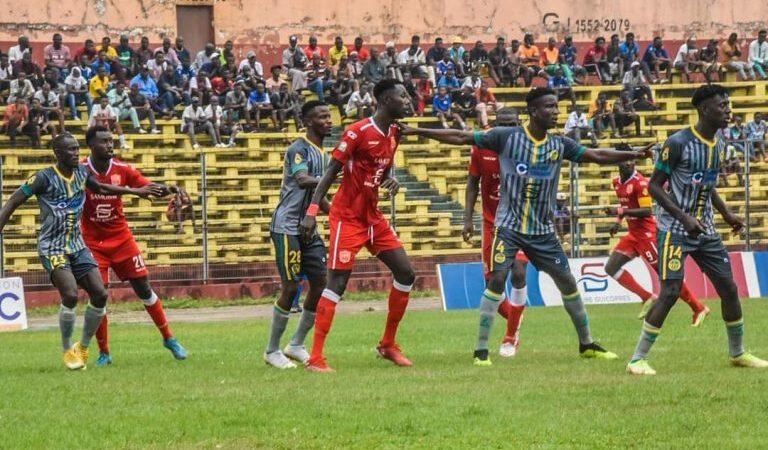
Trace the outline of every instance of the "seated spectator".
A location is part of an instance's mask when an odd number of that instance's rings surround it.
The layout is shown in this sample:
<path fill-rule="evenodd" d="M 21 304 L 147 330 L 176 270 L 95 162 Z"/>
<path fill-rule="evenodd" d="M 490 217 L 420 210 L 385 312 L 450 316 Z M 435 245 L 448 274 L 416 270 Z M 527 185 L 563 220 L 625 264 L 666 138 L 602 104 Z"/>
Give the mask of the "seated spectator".
<path fill-rule="evenodd" d="M 347 65 L 348 64 L 350 76 L 356 80 L 361 81 L 362 79 L 362 68 L 363 66 L 359 59 L 359 55 L 354 51 L 349 54 Z M 321 67 L 323 66 L 321 59 L 319 62 Z"/>
<path fill-rule="evenodd" d="M 681 45 L 674 61 L 674 67 L 683 73 L 688 83 L 691 83 L 691 74 L 697 70 L 702 73 L 704 73 L 703 68 L 704 64 L 699 58 L 699 51 L 693 38 L 688 38 L 685 44 Z"/>
<path fill-rule="evenodd" d="M 529 67 L 525 62 L 525 57 L 521 48 L 519 41 L 515 39 L 511 41 L 508 51 L 509 55 L 509 62 L 512 86 L 517 86 L 517 82 L 518 78 L 523 77 L 525 87 L 529 87 L 532 83 L 533 78 L 536 74 L 533 68 Z"/>
<path fill-rule="evenodd" d="M 727 177 L 732 174 L 737 174 L 739 186 L 743 186 L 743 174 L 741 168 L 740 160 L 738 154 L 744 155 L 743 129 L 741 125 L 741 117 L 736 115 L 732 117 L 734 122 L 732 126 L 723 128 L 721 133 L 726 145 L 725 155 L 724 155 L 721 173 L 721 184 L 727 185 Z"/>
<path fill-rule="evenodd" d="M 212 87 L 211 82 L 205 71 L 201 71 L 196 74 L 196 76 L 190 80 L 188 94 L 190 98 L 195 96 L 201 99 L 203 103 L 209 104 L 212 91 Z M 281 69 L 278 65 L 278 71 Z"/>
<path fill-rule="evenodd" d="M 263 78 L 264 74 L 262 64 L 257 60 L 255 51 L 252 50 L 247 53 L 246 59 L 242 60 L 238 68 L 238 73 L 242 73 L 243 69 L 246 67 L 250 67 L 251 73 L 259 78 Z"/>
<path fill-rule="evenodd" d="M 480 66 L 475 66 L 470 59 L 469 52 L 465 51 L 459 61 L 456 65 L 457 70 L 457 74 L 462 78 L 469 76 L 472 72 L 472 71 L 477 69 L 479 72 Z"/>
<path fill-rule="evenodd" d="M 91 39 L 85 39 L 84 46 L 77 50 L 74 55 L 74 59 L 77 61 L 81 61 L 82 57 L 86 57 L 86 63 L 89 65 L 94 61 L 97 55 L 97 51 L 95 47 L 94 41 Z"/>
<path fill-rule="evenodd" d="M 538 75 L 547 78 L 547 75 L 540 66 L 542 58 L 538 47 L 535 45 L 533 35 L 529 33 L 524 35 L 523 45 L 520 50 L 522 59 L 522 61 L 534 76 Z"/>
<path fill-rule="evenodd" d="M 345 111 L 347 103 L 353 92 L 359 90 L 359 82 L 349 77 L 348 71 L 342 70 L 338 70 L 337 77 L 330 89 L 330 102 L 336 106 L 339 111 L 342 119 L 347 117 Z M 341 65 L 345 64 L 345 59 L 342 59 Z"/>
<path fill-rule="evenodd" d="M 308 60 L 312 60 L 312 55 L 316 53 L 322 58 L 320 59 L 326 59 L 326 54 L 322 47 L 319 47 L 317 43 L 317 38 L 314 36 L 310 36 L 308 46 L 304 50 L 305 55 Z"/>
<path fill-rule="evenodd" d="M 30 134 L 29 119 L 29 107 L 28 109 L 26 98 L 22 96 L 17 96 L 6 108 L 4 116 L 3 128 L 3 132 L 7 133 L 10 139 L 11 148 L 16 146 L 16 137 L 20 134 L 28 134 L 33 141 L 32 146 L 39 149 L 39 133 L 37 133 L 38 140 L 35 142 L 35 134 Z"/>
<path fill-rule="evenodd" d="M 672 65 L 671 60 L 667 52 L 663 47 L 662 37 L 656 36 L 646 50 L 643 56 L 641 64 L 641 69 L 648 79 L 653 83 L 658 83 L 663 84 L 668 82 L 671 78 L 671 73 Z M 663 70 L 666 71 L 666 76 L 662 78 L 659 73 Z"/>
<path fill-rule="evenodd" d="M 159 101 L 159 92 L 155 81 L 149 76 L 149 72 L 146 66 L 141 66 L 137 75 L 131 80 L 130 85 L 137 85 L 140 93 L 145 96 L 152 106 L 155 111 L 166 117 L 173 117 L 173 113 L 167 109 L 163 102 Z"/>
<path fill-rule="evenodd" d="M 248 120 L 248 97 L 244 92 L 242 83 L 235 83 L 232 90 L 225 95 L 225 104 L 223 110 L 226 112 L 227 118 L 236 123 L 243 119 Z M 258 90 L 258 82 L 256 87 Z"/>
<path fill-rule="evenodd" d="M 207 120 L 213 125 L 216 137 L 215 142 L 215 147 L 234 147 L 236 135 L 240 131 L 240 127 L 237 121 L 232 119 L 230 114 L 226 114 L 220 105 L 218 97 L 213 96 L 209 105 L 203 108 Z M 223 134 L 229 134 L 229 144 L 224 144 Z"/>
<path fill-rule="evenodd" d="M 452 113 L 455 114 L 454 120 L 455 120 L 462 130 L 468 130 L 466 119 L 475 115 L 476 111 L 477 102 L 473 89 L 466 87 L 454 93 L 452 104 Z"/>
<path fill-rule="evenodd" d="M 593 73 L 597 75 L 602 84 L 610 84 L 612 80 L 611 72 L 608 57 L 607 50 L 605 47 L 605 38 L 601 36 L 596 39 L 594 45 L 588 49 L 584 57 L 583 64 L 587 73 Z"/>
<path fill-rule="evenodd" d="M 98 73 L 99 68 L 104 68 L 104 72 L 108 77 L 112 78 L 111 67 L 109 61 L 107 61 L 106 53 L 102 50 L 99 50 L 96 59 L 92 62 L 91 67 L 94 73 Z"/>
<path fill-rule="evenodd" d="M 596 137 L 592 130 L 592 128 L 589 124 L 587 117 L 583 112 L 579 106 L 574 106 L 566 121 L 564 129 L 565 135 L 578 143 L 579 143 L 584 135 L 591 140 L 591 144 L 593 148 L 598 148 L 598 143 Z"/>
<path fill-rule="evenodd" d="M 62 35 L 59 33 L 54 33 L 51 44 L 46 45 L 43 51 L 45 64 L 48 67 L 55 69 L 57 75 L 62 81 L 68 75 L 69 67 L 72 63 L 72 56 L 69 47 L 62 44 Z"/>
<path fill-rule="evenodd" d="M 110 131 L 114 130 L 119 135 L 120 148 L 126 150 L 130 149 L 127 142 L 118 118 L 118 114 L 110 105 L 107 95 L 100 97 L 98 102 L 94 104 L 89 117 L 88 127 L 92 127 L 97 125 L 106 127 L 110 129 Z"/>
<path fill-rule="evenodd" d="M 461 36 L 454 36 L 451 41 L 451 46 L 448 50 L 449 55 L 451 60 L 458 64 L 463 58 L 466 51 L 463 46 L 463 42 Z"/>
<path fill-rule="evenodd" d="M 257 86 L 256 90 L 251 93 L 248 99 L 248 108 L 255 130 L 258 132 L 260 128 L 260 121 L 263 116 L 268 115 L 272 121 L 274 128 L 277 129 L 277 114 L 274 108 L 263 84 L 259 83 Z"/>
<path fill-rule="evenodd" d="M 160 134 L 161 132 L 156 126 L 154 111 L 150 102 L 139 90 L 139 84 L 133 84 L 130 86 L 129 97 L 131 103 L 137 114 L 139 120 L 148 119 L 150 127 L 150 133 L 155 134 Z"/>
<path fill-rule="evenodd" d="M 221 104 L 226 102 L 226 94 L 232 89 L 234 84 L 231 78 L 229 70 L 224 69 L 219 76 L 214 77 L 210 80 L 211 84 L 212 94 L 218 96 Z"/>
<path fill-rule="evenodd" d="M 430 102 L 433 96 L 434 87 L 430 80 L 425 77 L 417 78 L 416 85 L 419 95 L 419 99 L 415 113 L 418 116 L 423 116 L 423 115 L 427 102 Z M 404 76 L 405 79 L 405 73 Z"/>
<path fill-rule="evenodd" d="M 382 62 L 379 56 L 378 50 L 375 48 L 370 48 L 370 59 L 364 63 L 362 68 L 363 80 L 374 85 L 386 77 L 387 68 Z"/>
<path fill-rule="evenodd" d="M 609 126 L 613 135 L 616 135 L 616 127 L 612 108 L 604 92 L 599 92 L 596 100 L 590 106 L 589 112 L 588 114 L 591 120 L 593 129 L 595 130 L 596 138 L 601 140 L 603 131 Z"/>
<path fill-rule="evenodd" d="M 318 96 L 319 101 L 324 102 L 325 100 L 325 91 L 331 88 L 334 83 L 331 72 L 320 58 L 316 54 L 313 58 L 312 63 L 307 74 L 307 87 Z M 355 56 L 354 51 L 352 56 Z"/>
<path fill-rule="evenodd" d="M 430 77 L 431 80 L 434 80 L 434 71 L 427 68 L 426 60 L 424 51 L 420 47 L 420 36 L 413 36 L 411 39 L 411 45 L 400 53 L 398 56 L 398 63 L 403 73 L 409 72 L 413 78 L 422 77 Z"/>
<path fill-rule="evenodd" d="M 502 36 L 497 38 L 496 46 L 488 53 L 489 71 L 489 75 L 496 86 L 507 86 L 513 83 L 513 81 L 517 78 L 512 75 L 509 57 L 505 44 L 505 40 Z"/>
<path fill-rule="evenodd" d="M 182 131 L 187 133 L 192 143 L 193 149 L 200 149 L 196 136 L 196 132 L 203 131 L 208 133 L 212 140 L 213 144 L 217 147 L 221 147 L 222 144 L 217 135 L 214 127 L 211 121 L 206 114 L 204 109 L 200 105 L 200 100 L 197 96 L 191 98 L 191 103 L 184 110 L 182 116 Z"/>
<path fill-rule="evenodd" d="M 44 83 L 41 88 L 34 94 L 33 101 L 37 100 L 38 104 L 37 106 L 43 113 L 43 118 L 45 122 L 45 126 L 40 128 L 48 128 L 53 138 L 58 134 L 52 121 L 56 120 L 62 133 L 65 131 L 64 118 L 61 107 L 59 94 L 52 91 L 51 87 L 48 83 Z"/>
<path fill-rule="evenodd" d="M 448 118 L 453 119 L 453 125 L 455 126 L 461 124 L 461 128 L 464 129 L 465 125 L 459 114 L 454 114 L 452 107 L 452 98 L 445 86 L 439 86 L 437 92 L 437 93 L 433 98 L 433 115 L 439 119 L 443 128 L 447 129 L 451 127 L 448 124 Z"/>
<path fill-rule="evenodd" d="M 737 33 L 731 33 L 726 41 L 723 42 L 720 47 L 721 61 L 725 69 L 737 72 L 741 81 L 750 80 L 755 80 L 755 72 L 752 64 L 743 60 L 743 53 L 742 51 L 743 45 L 738 39 Z"/>
<path fill-rule="evenodd" d="M 29 80 L 35 85 L 39 86 L 39 82 L 42 78 L 42 73 L 40 68 L 32 59 L 32 52 L 31 49 L 22 53 L 22 58 L 13 63 L 13 72 L 17 77 L 19 73 L 24 72 Z"/>
<path fill-rule="evenodd" d="M 461 85 L 459 79 L 455 75 L 454 70 L 448 70 L 445 75 L 440 78 L 437 84 L 438 88 L 441 87 L 446 87 L 449 91 L 455 89 L 459 89 Z"/>
<path fill-rule="evenodd" d="M 45 110 L 42 106 L 38 98 L 33 98 L 30 106 L 29 107 L 29 116 L 27 124 L 22 131 L 29 136 L 31 140 L 31 145 L 35 148 L 40 148 L 40 138 L 43 131 L 47 131 L 53 137 L 57 136 L 56 128 L 52 121 L 49 119 Z"/>
<path fill-rule="evenodd" d="M 154 59 L 154 53 L 149 47 L 149 41 L 148 37 L 144 36 L 140 39 L 140 44 L 139 48 L 135 50 L 134 55 L 135 59 L 134 62 L 134 66 L 139 68 L 146 65 L 150 60 Z"/>
<path fill-rule="evenodd" d="M 67 103 L 70 109 L 72 119 L 79 121 L 80 118 L 77 112 L 77 106 L 84 104 L 86 105 L 86 112 L 89 114 L 92 106 L 92 99 L 89 93 L 88 83 L 86 79 L 80 75 L 80 67 L 73 67 L 71 71 L 65 80 L 64 84 L 67 92 Z"/>
<path fill-rule="evenodd" d="M 16 79 L 10 81 L 9 86 L 9 95 L 7 101 L 8 105 L 15 103 L 18 98 L 22 98 L 25 100 L 24 107 L 28 110 L 27 104 L 32 98 L 35 92 L 34 87 L 30 80 L 27 80 L 26 73 L 22 72 L 18 74 Z"/>
<path fill-rule="evenodd" d="M 178 104 L 184 103 L 185 105 L 189 104 L 191 96 L 184 90 L 184 80 L 173 67 L 169 64 L 159 79 L 157 83 L 160 100 L 169 111 L 173 111 Z"/>
<path fill-rule="evenodd" d="M 298 38 L 292 35 L 289 39 L 289 46 L 283 51 L 282 58 L 282 64 L 284 69 L 292 83 L 292 90 L 298 92 L 307 87 L 307 83 L 305 69 L 306 69 L 308 60 L 302 50 L 297 46 Z M 330 50 L 329 57 L 330 59 Z"/>
<path fill-rule="evenodd" d="M 436 67 L 437 63 L 443 60 L 445 55 L 448 53 L 443 44 L 443 37 L 436 37 L 433 46 L 429 48 L 426 54 L 426 62 L 428 66 Z"/>
<path fill-rule="evenodd" d="M 219 76 L 224 69 L 221 62 L 220 53 L 215 53 L 211 55 L 211 60 L 207 63 L 203 65 L 199 71 L 205 72 L 211 78 Z"/>
<path fill-rule="evenodd" d="M 355 90 L 349 98 L 348 102 L 345 108 L 345 115 L 360 120 L 364 118 L 369 117 L 373 114 L 374 100 L 371 94 L 369 84 L 364 83 L 359 90 Z"/>
<path fill-rule="evenodd" d="M 712 82 L 715 75 L 719 78 L 715 81 L 719 81 L 720 66 L 718 60 L 718 43 L 716 39 L 711 39 L 704 48 L 700 51 L 699 58 L 702 63 L 702 71 L 708 84 Z"/>
<path fill-rule="evenodd" d="M 146 64 L 146 66 L 149 71 L 150 76 L 157 82 L 165 71 L 169 68 L 173 69 L 173 65 L 165 61 L 163 52 L 159 52 L 154 55 L 153 59 L 149 60 Z"/>
<path fill-rule="evenodd" d="M 553 214 L 555 227 L 560 240 L 564 240 L 565 235 L 571 233 L 571 213 L 568 204 L 566 194 L 562 192 L 558 192 L 556 195 L 556 203 Z"/>
<path fill-rule="evenodd" d="M 100 66 L 97 71 L 95 76 L 90 80 L 89 85 L 89 93 L 91 96 L 91 98 L 97 98 L 106 97 L 110 84 L 110 80 L 106 73 L 106 69 L 104 66 Z"/>
<path fill-rule="evenodd" d="M 473 92 L 480 88 L 483 83 L 483 81 L 480 75 L 478 68 L 474 68 L 470 74 L 464 80 L 460 88 L 470 87 Z"/>
<path fill-rule="evenodd" d="M 78 66 L 81 75 L 89 84 L 91 79 L 95 76 L 95 72 L 92 69 L 90 64 L 87 59 L 88 58 L 84 55 L 80 57 L 79 61 Z"/>
<path fill-rule="evenodd" d="M 332 66 L 337 66 L 342 57 L 348 57 L 348 49 L 344 46 L 342 36 L 336 36 L 334 40 L 334 44 L 328 51 L 328 63 Z M 309 60 L 310 58 L 306 58 Z"/>
<path fill-rule="evenodd" d="M 0 54 L 0 91 L 3 95 L 7 94 L 10 87 L 10 81 L 14 78 L 13 74 L 13 70 L 9 63 L 7 54 Z"/>
<path fill-rule="evenodd" d="M 571 86 L 574 84 L 573 75 L 567 65 L 561 64 L 561 59 L 559 51 L 556 45 L 557 43 L 556 38 L 550 37 L 546 46 L 541 53 L 541 57 L 540 64 L 546 74 L 552 77 L 559 68 L 561 70 Z"/>
<path fill-rule="evenodd" d="M 623 138 L 624 128 L 634 123 L 636 135 L 641 136 L 640 123 L 640 119 L 634 108 L 633 102 L 630 93 L 626 90 L 622 90 L 620 94 L 620 99 L 614 103 L 614 108 L 613 112 L 615 125 L 617 130 L 615 134 L 616 138 Z"/>
<path fill-rule="evenodd" d="M 759 154 L 763 162 L 766 162 L 765 142 L 767 126 L 761 113 L 758 112 L 754 114 L 753 121 L 748 123 L 745 130 L 746 138 L 750 142 L 752 149 L 750 152 L 750 159 L 755 162 L 759 161 L 756 154 Z"/>
<path fill-rule="evenodd" d="M 269 93 L 273 94 L 279 91 L 281 85 L 288 83 L 281 77 L 281 67 L 276 65 L 271 67 L 270 71 L 271 75 L 265 82 L 265 87 Z"/>
<path fill-rule="evenodd" d="M 123 81 L 125 80 L 125 74 L 117 52 L 116 48 L 111 45 L 111 39 L 106 35 L 102 40 L 101 44 L 94 48 L 99 52 L 104 52 L 104 60 L 109 67 L 108 74 L 111 78 Z M 98 52 L 97 54 L 97 60 L 98 58 Z"/>
<path fill-rule="evenodd" d="M 758 32 L 757 39 L 751 42 L 749 46 L 748 61 L 753 65 L 754 69 L 763 81 L 764 80 L 768 79 L 768 41 L 766 41 L 766 36 L 767 32 L 763 29 Z"/>
<path fill-rule="evenodd" d="M 566 98 L 570 99 L 572 105 L 576 105 L 576 98 L 571 83 L 565 75 L 562 67 L 557 67 L 553 75 L 548 78 L 548 87 L 556 92 L 559 100 Z"/>
<path fill-rule="evenodd" d="M 566 66 L 572 75 L 573 81 L 579 84 L 585 84 L 586 69 L 582 66 L 577 63 L 577 55 L 578 51 L 576 47 L 573 43 L 573 38 L 570 34 L 565 37 L 564 43 L 559 50 L 560 64 Z"/>
<path fill-rule="evenodd" d="M 485 129 L 489 129 L 488 114 L 498 111 L 500 108 L 493 93 L 488 88 L 484 83 L 475 91 L 477 119 L 481 128 Z"/>
<path fill-rule="evenodd" d="M 609 84 L 613 84 L 618 81 L 620 82 L 623 78 L 625 68 L 624 59 L 622 56 L 620 49 L 621 43 L 617 34 L 612 34 L 610 40 L 607 50 L 607 58 L 609 65 L 612 78 Z"/>
<path fill-rule="evenodd" d="M 180 36 L 176 36 L 174 43 L 173 50 L 176 54 L 177 59 L 179 60 L 179 66 L 184 65 L 191 66 L 192 62 L 191 59 L 191 55 L 188 49 L 184 45 L 184 39 Z"/>
<path fill-rule="evenodd" d="M 186 61 L 182 60 L 181 66 L 176 68 L 176 72 L 181 78 L 183 81 L 185 87 L 193 77 L 194 79 L 196 72 L 192 66 Z"/>
<path fill-rule="evenodd" d="M 473 66 L 479 68 L 484 67 L 488 67 L 489 61 L 489 56 L 488 51 L 484 48 L 484 44 L 481 40 L 476 41 L 474 46 L 469 52 L 469 58 Z"/>
<path fill-rule="evenodd" d="M 213 57 L 213 54 L 217 53 L 215 45 L 212 43 L 206 43 L 204 49 L 198 52 L 196 56 L 193 68 L 199 72 L 203 66 L 210 63 Z"/>
<path fill-rule="evenodd" d="M 231 60 L 234 61 L 235 56 L 234 51 L 234 45 L 232 40 L 226 40 L 224 47 L 221 51 L 219 57 L 220 62 L 222 66 L 226 64 Z M 230 73 L 237 69 L 230 66 Z"/>
<path fill-rule="evenodd" d="M 135 63 L 135 53 L 130 44 L 128 35 L 122 34 L 119 39 L 119 45 L 115 48 L 117 55 L 117 60 L 123 69 L 125 78 L 127 79 L 133 76 L 139 71 Z"/>
<path fill-rule="evenodd" d="M 109 104 L 117 116 L 117 120 L 122 120 L 130 118 L 135 133 L 144 134 L 148 133 L 140 125 L 137 111 L 133 106 L 128 92 L 126 91 L 124 82 L 118 81 L 113 89 L 108 92 L 108 96 Z"/>
<path fill-rule="evenodd" d="M 28 37 L 21 35 L 17 41 L 18 45 L 10 47 L 8 53 L 9 59 L 9 63 L 13 66 L 16 61 L 21 60 L 24 54 L 31 52 L 32 48 L 30 47 Z"/>
<path fill-rule="evenodd" d="M 165 37 L 162 42 L 162 46 L 154 50 L 154 55 L 163 54 L 163 61 L 173 65 L 174 68 L 182 64 L 172 45 L 171 41 L 169 37 Z"/>
<path fill-rule="evenodd" d="M 645 99 L 652 104 L 653 98 L 651 89 L 646 80 L 643 74 L 640 70 L 640 64 L 637 60 L 630 64 L 630 70 L 625 73 L 622 82 L 624 87 L 630 94 L 632 100 L 636 102 Z"/>
<path fill-rule="evenodd" d="M 625 71 L 633 62 L 638 61 L 640 49 L 638 44 L 635 41 L 635 37 L 634 33 L 630 32 L 625 35 L 625 41 L 619 45 L 619 58 L 623 61 L 621 66 Z M 623 79 L 623 71 L 619 73 L 619 79 Z"/>
<path fill-rule="evenodd" d="M 284 83 L 279 86 L 277 93 L 271 95 L 272 103 L 277 113 L 281 131 L 287 132 L 286 120 L 289 116 L 293 118 L 298 132 L 304 129 L 301 117 L 301 109 L 302 105 L 301 100 L 297 94 L 289 92 L 287 84 Z"/>
<path fill-rule="evenodd" d="M 443 58 L 437 62 L 435 66 L 436 77 L 439 79 L 446 75 L 448 71 L 452 71 L 456 74 L 456 65 L 450 57 L 450 53 L 444 51 Z"/>
<path fill-rule="evenodd" d="M 402 81 L 403 79 L 403 75 L 399 67 L 398 58 L 394 42 L 390 41 L 385 44 L 385 53 L 380 57 L 382 64 L 387 68 L 387 73 L 386 77 Z"/>
<path fill-rule="evenodd" d="M 361 65 L 368 61 L 371 57 L 370 52 L 363 45 L 364 42 L 362 37 L 359 36 L 354 39 L 353 45 L 348 48 L 349 53 L 356 52 L 358 55 Z"/>

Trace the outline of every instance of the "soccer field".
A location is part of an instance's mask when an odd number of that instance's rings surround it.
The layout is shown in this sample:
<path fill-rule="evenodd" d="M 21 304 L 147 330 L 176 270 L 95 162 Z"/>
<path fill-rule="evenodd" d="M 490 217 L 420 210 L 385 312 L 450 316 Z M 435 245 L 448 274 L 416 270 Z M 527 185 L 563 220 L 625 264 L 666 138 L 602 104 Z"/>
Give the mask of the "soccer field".
<path fill-rule="evenodd" d="M 341 448 L 571 448 L 760 448 L 765 445 L 768 371 L 738 369 L 728 366 L 726 338 L 717 303 L 710 302 L 713 313 L 699 330 L 690 327 L 687 305 L 679 304 L 669 318 L 650 359 L 660 375 L 647 378 L 629 377 L 623 369 L 639 334 L 638 304 L 589 307 L 595 338 L 621 356 L 619 361 L 589 361 L 578 358 L 576 337 L 566 313 L 560 308 L 537 308 L 526 311 L 519 357 L 507 361 L 494 356 L 492 367 L 473 367 L 471 358 L 477 325 L 477 312 L 420 311 L 407 314 L 398 339 L 416 366 L 405 370 L 375 358 L 374 347 L 384 325 L 383 313 L 341 314 L 336 319 L 327 344 L 327 356 L 336 374 L 314 374 L 299 370 L 281 372 L 265 366 L 260 357 L 268 331 L 269 320 L 175 325 L 175 331 L 190 351 L 190 360 L 177 363 L 163 347 L 155 329 L 149 325 L 113 325 L 111 332 L 115 364 L 107 368 L 90 367 L 86 372 L 67 372 L 60 363 L 58 330 L 2 334 L 0 425 L 0 448 Z M 762 300 L 745 300 L 746 346 L 759 356 L 768 357 L 768 309 Z M 503 322 L 497 319 L 493 340 L 496 346 L 503 332 Z M 293 315 L 287 336 L 297 322 Z"/>

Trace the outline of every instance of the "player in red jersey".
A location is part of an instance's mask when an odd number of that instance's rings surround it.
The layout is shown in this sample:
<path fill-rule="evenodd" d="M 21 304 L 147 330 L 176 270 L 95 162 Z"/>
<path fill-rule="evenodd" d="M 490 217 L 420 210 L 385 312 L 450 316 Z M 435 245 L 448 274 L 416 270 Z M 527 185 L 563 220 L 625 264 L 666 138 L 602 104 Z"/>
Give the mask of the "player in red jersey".
<path fill-rule="evenodd" d="M 656 222 L 652 210 L 652 201 L 648 189 L 648 180 L 636 170 L 634 161 L 619 163 L 619 176 L 613 179 L 613 187 L 620 201 L 620 208 L 606 208 L 606 213 L 618 216 L 610 231 L 612 237 L 617 233 L 623 220 L 627 220 L 629 233 L 620 240 L 605 265 L 605 272 L 619 282 L 622 286 L 639 296 L 643 304 L 639 318 L 643 319 L 656 299 L 653 293 L 644 289 L 631 274 L 622 268 L 626 263 L 639 256 L 646 260 L 654 269 L 658 270 L 658 254 L 656 233 L 657 229 Z M 693 311 L 693 326 L 699 326 L 710 310 L 699 301 L 683 281 L 680 298 L 687 303 Z M 619 145 L 616 150 L 623 150 L 631 147 Z"/>
<path fill-rule="evenodd" d="M 482 194 L 483 217 L 482 240 L 482 256 L 484 275 L 487 282 L 490 275 L 489 271 L 496 211 L 499 202 L 500 176 L 498 153 L 473 146 L 471 156 L 466 191 L 464 226 L 462 234 L 465 242 L 470 242 L 474 233 L 474 210 L 479 190 Z M 498 311 L 507 321 L 507 329 L 498 353 L 503 357 L 514 357 L 519 346 L 519 330 L 527 297 L 526 280 L 526 266 L 528 259 L 522 251 L 518 251 L 511 272 L 512 292 L 511 298 L 500 302 Z M 495 126 L 516 126 L 517 119 L 513 111 L 507 108 L 502 108 L 497 112 Z"/>
<path fill-rule="evenodd" d="M 395 339 L 399 323 L 404 315 L 415 278 L 415 273 L 400 240 L 378 207 L 379 187 L 386 190 L 390 197 L 397 194 L 399 187 L 392 170 L 394 157 L 401 135 L 395 120 L 405 117 L 410 109 L 410 99 L 402 83 L 388 79 L 375 84 L 374 93 L 378 106 L 376 113 L 372 117 L 355 123 L 347 128 L 332 155 L 332 160 L 316 188 L 310 205 L 300 227 L 302 239 L 310 239 L 316 225 L 315 217 L 321 201 L 342 169 L 343 179 L 334 197 L 329 215 L 330 237 L 327 286 L 318 302 L 312 351 L 306 369 L 318 372 L 333 371 L 327 365 L 323 352 L 324 343 L 331 326 L 337 304 L 344 293 L 357 254 L 364 246 L 391 270 L 394 278 L 388 301 L 388 313 L 384 334 L 377 348 L 379 355 L 399 366 L 412 366 L 411 362 L 402 353 Z"/>
<path fill-rule="evenodd" d="M 121 280 L 128 280 L 162 335 L 165 347 L 170 350 L 175 358 L 181 360 L 186 359 L 187 353 L 183 346 L 174 338 L 165 315 L 161 301 L 152 289 L 148 280 L 148 271 L 123 213 L 123 203 L 121 197 L 110 195 L 100 195 L 87 190 L 81 225 L 84 241 L 95 257 L 104 283 L 108 284 L 110 266 Z M 95 178 L 101 183 L 121 186 L 138 187 L 153 184 L 136 169 L 114 158 L 112 134 L 107 127 L 95 126 L 88 129 L 86 136 L 86 142 L 91 151 L 91 155 L 83 161 Z M 96 334 L 100 354 L 96 366 L 104 366 L 112 363 L 108 342 L 108 319 L 106 314 Z M 154 184 L 163 188 L 165 196 L 178 190 L 177 186 L 166 186 Z"/>

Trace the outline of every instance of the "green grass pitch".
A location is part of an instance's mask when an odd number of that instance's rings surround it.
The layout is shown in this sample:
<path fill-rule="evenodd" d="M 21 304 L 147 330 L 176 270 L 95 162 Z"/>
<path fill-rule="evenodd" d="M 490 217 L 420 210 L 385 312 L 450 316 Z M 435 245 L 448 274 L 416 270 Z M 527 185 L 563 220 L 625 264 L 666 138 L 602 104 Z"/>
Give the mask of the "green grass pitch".
<path fill-rule="evenodd" d="M 374 348 L 384 324 L 382 312 L 337 316 L 328 340 L 327 355 L 336 374 L 314 374 L 299 370 L 282 372 L 266 367 L 261 359 L 269 320 L 174 325 L 176 334 L 190 351 L 190 360 L 177 363 L 162 346 L 157 331 L 150 325 L 112 325 L 111 332 L 115 365 L 105 368 L 90 367 L 86 372 L 67 372 L 60 362 L 58 330 L 0 334 L 0 448 L 541 448 L 765 448 L 768 371 L 739 369 L 728 366 L 726 337 L 717 302 L 709 302 L 713 312 L 701 329 L 691 329 L 688 306 L 679 303 L 666 323 L 651 358 L 659 376 L 639 379 L 623 372 L 640 331 L 636 304 L 589 307 L 594 337 L 622 357 L 617 361 L 586 361 L 577 357 L 576 337 L 566 313 L 560 308 L 539 308 L 526 311 L 519 357 L 507 361 L 494 356 L 492 368 L 480 368 L 470 364 L 477 323 L 477 312 L 413 312 L 406 316 L 398 339 L 416 367 L 402 370 L 374 357 Z M 745 301 L 746 346 L 759 356 L 768 357 L 768 309 L 761 299 Z M 503 321 L 497 320 L 494 329 L 494 355 L 503 331 Z M 292 333 L 297 321 L 293 315 L 286 335 Z"/>

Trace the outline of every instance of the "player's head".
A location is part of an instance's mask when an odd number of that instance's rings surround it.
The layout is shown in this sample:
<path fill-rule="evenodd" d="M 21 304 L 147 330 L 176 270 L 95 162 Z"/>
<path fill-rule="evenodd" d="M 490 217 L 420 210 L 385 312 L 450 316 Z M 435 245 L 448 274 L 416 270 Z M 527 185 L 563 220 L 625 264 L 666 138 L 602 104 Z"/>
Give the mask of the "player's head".
<path fill-rule="evenodd" d="M 634 173 L 635 169 L 635 160 L 629 160 L 622 162 L 618 163 L 619 171 L 622 178 L 626 179 Z M 615 146 L 615 150 L 620 151 L 633 151 L 631 146 L 626 143 L 620 143 Z"/>
<path fill-rule="evenodd" d="M 402 83 L 393 79 L 385 79 L 378 82 L 374 87 L 373 94 L 378 104 L 378 108 L 394 119 L 398 119 L 403 118 L 410 114 L 411 110 L 411 99 Z"/>
<path fill-rule="evenodd" d="M 114 155 L 113 137 L 109 128 L 99 125 L 89 127 L 86 133 L 86 143 L 91 151 L 91 158 L 99 160 L 110 160 Z"/>
<path fill-rule="evenodd" d="M 80 156 L 79 149 L 79 143 L 70 132 L 63 132 L 58 135 L 51 141 L 51 145 L 58 163 L 63 166 L 73 169 L 79 165 L 79 160 Z"/>
<path fill-rule="evenodd" d="M 538 126 L 546 129 L 550 129 L 556 127 L 558 114 L 559 114 L 557 94 L 552 89 L 546 88 L 533 88 L 526 96 L 527 111 L 529 115 L 531 122 L 533 122 Z"/>
<path fill-rule="evenodd" d="M 333 124 L 330 111 L 326 103 L 316 100 L 312 100 L 305 103 L 301 109 L 301 118 L 306 128 L 313 130 L 313 132 L 322 137 L 329 135 L 332 129 Z"/>
<path fill-rule="evenodd" d="M 515 126 L 519 124 L 519 117 L 518 113 L 515 109 L 508 107 L 503 107 L 496 112 L 495 126 Z"/>
<path fill-rule="evenodd" d="M 722 128 L 726 127 L 730 120 L 731 110 L 728 90 L 722 86 L 717 84 L 707 84 L 697 88 L 692 97 L 691 102 L 698 112 L 700 120 L 716 128 Z"/>

